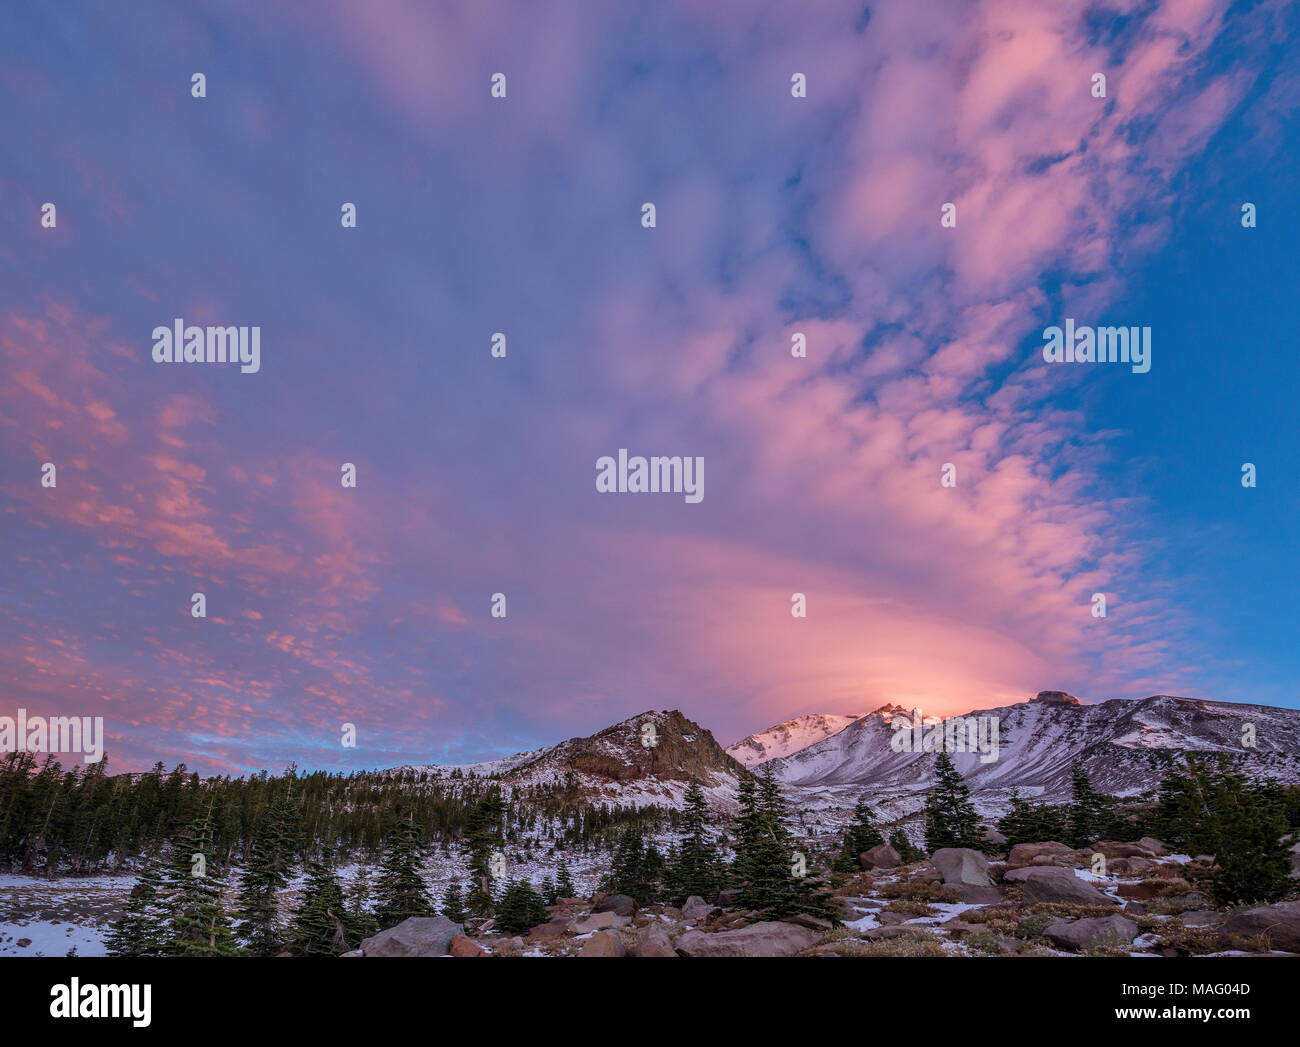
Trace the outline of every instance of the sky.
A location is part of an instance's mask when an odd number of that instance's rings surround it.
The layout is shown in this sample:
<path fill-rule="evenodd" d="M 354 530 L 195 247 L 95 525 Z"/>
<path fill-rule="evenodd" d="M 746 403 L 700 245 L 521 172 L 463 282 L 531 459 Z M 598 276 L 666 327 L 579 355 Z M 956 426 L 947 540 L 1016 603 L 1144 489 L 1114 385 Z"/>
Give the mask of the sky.
<path fill-rule="evenodd" d="M 725 743 L 802 712 L 865 712 L 889 702 L 947 715 L 1064 689 L 1090 702 L 1163 693 L 1300 708 L 1296 382 L 1300 10 L 1284 3 L 1166 2 L 650 3 L 139 3 L 8 3 L 0 16 L 0 715 L 103 716 L 110 772 L 181 762 L 208 775 L 302 767 L 341 770 L 487 759 L 593 732 L 648 709 L 680 709 Z M 1151 369 L 1044 361 L 1044 328 L 1076 325 L 1151 327 Z M 154 361 L 154 329 L 185 324 L 260 327 L 260 369 Z M 620 452 L 704 459 L 704 497 L 597 491 L 597 460 Z"/>

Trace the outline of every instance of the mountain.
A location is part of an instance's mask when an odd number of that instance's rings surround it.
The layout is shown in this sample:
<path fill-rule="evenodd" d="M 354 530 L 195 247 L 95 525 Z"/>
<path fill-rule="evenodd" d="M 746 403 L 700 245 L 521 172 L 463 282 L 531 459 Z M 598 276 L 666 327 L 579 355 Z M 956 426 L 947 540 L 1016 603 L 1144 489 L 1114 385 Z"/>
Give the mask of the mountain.
<path fill-rule="evenodd" d="M 830 714 L 806 714 L 783 722 L 751 735 L 727 747 L 726 752 L 747 767 L 752 768 L 768 760 L 790 755 L 837 733 L 862 715 Z"/>
<path fill-rule="evenodd" d="M 963 773 L 977 806 L 990 814 L 1004 808 L 1010 789 L 1052 803 L 1069 798 L 1072 765 L 1082 762 L 1096 789 L 1127 798 L 1152 793 L 1178 752 L 1243 754 L 1248 775 L 1300 782 L 1300 711 L 1161 695 L 1138 700 L 1115 699 L 1087 706 L 1062 691 L 1044 691 L 1026 703 L 970 712 L 944 721 L 927 718 L 923 736 L 940 724 L 965 727 L 983 722 L 990 742 L 996 737 L 995 759 L 985 759 L 973 752 L 953 752 L 953 763 Z M 894 818 L 919 807 L 931 782 L 933 751 L 896 751 L 892 744 L 899 729 L 914 739 L 911 716 L 898 706 L 886 706 L 857 720 L 833 736 L 772 762 L 774 773 L 786 785 L 805 792 L 811 806 L 844 801 L 844 796 L 867 792 Z M 1254 748 L 1242 746 L 1249 727 L 1254 730 Z"/>
<path fill-rule="evenodd" d="M 728 811 L 734 809 L 736 788 L 744 768 L 723 750 L 710 733 L 677 711 L 646 711 L 588 737 L 574 738 L 545 748 L 482 764 L 419 768 L 443 774 L 454 772 L 497 778 L 504 786 L 518 788 L 564 782 L 569 775 L 588 802 L 606 802 L 628 806 L 682 807 L 686 789 L 693 781 L 701 786 L 711 806 Z"/>

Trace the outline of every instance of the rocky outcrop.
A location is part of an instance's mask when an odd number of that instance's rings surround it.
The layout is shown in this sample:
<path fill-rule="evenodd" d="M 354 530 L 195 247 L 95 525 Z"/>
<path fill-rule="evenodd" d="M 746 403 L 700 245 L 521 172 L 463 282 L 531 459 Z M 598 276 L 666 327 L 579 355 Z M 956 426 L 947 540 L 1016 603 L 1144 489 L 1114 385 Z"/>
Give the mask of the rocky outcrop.
<path fill-rule="evenodd" d="M 863 870 L 882 869 L 894 868 L 902 864 L 902 858 L 894 848 L 887 844 L 880 844 L 859 855 L 859 863 Z"/>
<path fill-rule="evenodd" d="M 1044 903 L 1058 903 L 1096 905 L 1118 905 L 1114 899 L 1103 893 L 1091 884 L 1077 877 L 1072 870 L 1054 867 L 1040 867 L 1024 870 L 1024 875 L 1020 882 L 1024 898 L 1029 904 Z"/>
<path fill-rule="evenodd" d="M 678 938 L 675 944 L 680 955 L 698 957 L 721 956 L 731 957 L 754 956 L 778 957 L 795 955 L 817 943 L 821 936 L 818 932 L 789 923 L 772 921 L 753 924 L 737 929 L 710 933 L 690 931 Z"/>
<path fill-rule="evenodd" d="M 598 932 L 584 943 L 578 957 L 621 957 L 625 955 L 626 951 L 621 939 L 617 932 L 607 930 Z"/>
<path fill-rule="evenodd" d="M 1231 946 L 1233 938 L 1250 938 L 1266 936 L 1273 950 L 1300 953 L 1300 900 L 1258 907 L 1233 914 L 1222 924 L 1221 933 L 1225 945 Z"/>
<path fill-rule="evenodd" d="M 395 926 L 362 941 L 361 950 L 365 957 L 378 956 L 446 956 L 452 940 L 463 932 L 463 926 L 453 922 L 442 916 L 432 917 L 412 917 Z"/>
<path fill-rule="evenodd" d="M 931 861 L 943 877 L 944 884 L 959 884 L 977 887 L 988 887 L 992 885 L 987 860 L 979 851 L 967 848 L 941 848 L 933 854 Z"/>
<path fill-rule="evenodd" d="M 1089 945 L 1102 939 L 1112 939 L 1118 942 L 1130 943 L 1138 936 L 1138 925 L 1122 916 L 1116 915 L 1105 917 L 1055 921 L 1044 928 L 1044 934 L 1053 944 L 1080 952 Z"/>

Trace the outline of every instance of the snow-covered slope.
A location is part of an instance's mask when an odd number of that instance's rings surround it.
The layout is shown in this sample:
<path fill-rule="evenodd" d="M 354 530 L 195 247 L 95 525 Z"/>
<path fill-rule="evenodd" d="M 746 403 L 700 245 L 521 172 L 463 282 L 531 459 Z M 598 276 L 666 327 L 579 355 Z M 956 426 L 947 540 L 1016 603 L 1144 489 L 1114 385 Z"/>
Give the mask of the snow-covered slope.
<path fill-rule="evenodd" d="M 726 752 L 745 766 L 752 768 L 768 760 L 788 756 L 837 733 L 859 718 L 861 714 L 854 715 L 832 714 L 806 714 L 783 722 L 751 735 L 727 747 Z"/>

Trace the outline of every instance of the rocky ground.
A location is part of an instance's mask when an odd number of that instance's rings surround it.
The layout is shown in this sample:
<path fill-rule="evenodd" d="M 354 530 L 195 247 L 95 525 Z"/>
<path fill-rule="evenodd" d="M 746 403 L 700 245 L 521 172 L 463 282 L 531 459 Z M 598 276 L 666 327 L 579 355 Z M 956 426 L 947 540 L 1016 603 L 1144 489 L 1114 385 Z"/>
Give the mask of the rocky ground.
<path fill-rule="evenodd" d="M 804 914 L 776 921 L 730 905 L 730 891 L 715 899 L 690 898 L 681 908 L 660 904 L 639 909 L 627 896 L 595 894 L 591 899 L 563 899 L 549 910 L 551 919 L 519 935 L 502 935 L 491 920 L 455 924 L 444 918 L 410 921 L 370 938 L 352 956 L 393 955 L 509 956 L 953 956 L 970 955 L 1015 956 L 1300 954 L 1300 900 L 1236 910 L 1218 909 L 1192 882 L 1213 868 L 1213 858 L 1172 854 L 1158 841 L 1147 838 L 1134 842 L 1105 842 L 1077 851 L 1055 841 L 1013 846 L 1005 861 L 990 863 L 975 850 L 945 848 L 923 863 L 903 864 L 888 845 L 862 855 L 863 871 L 835 891 L 841 925 Z"/>

